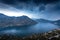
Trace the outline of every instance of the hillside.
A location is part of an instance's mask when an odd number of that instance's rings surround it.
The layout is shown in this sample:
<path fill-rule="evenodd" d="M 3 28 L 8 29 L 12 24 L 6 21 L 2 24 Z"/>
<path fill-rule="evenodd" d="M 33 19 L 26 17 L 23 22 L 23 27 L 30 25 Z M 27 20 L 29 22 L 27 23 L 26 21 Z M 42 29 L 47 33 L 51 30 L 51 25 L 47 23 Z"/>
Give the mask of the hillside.
<path fill-rule="evenodd" d="M 2 27 L 15 26 L 22 26 L 33 25 L 37 23 L 37 22 L 33 20 L 28 17 L 23 15 L 24 16 L 16 17 L 10 17 L 0 13 L 0 26 Z"/>

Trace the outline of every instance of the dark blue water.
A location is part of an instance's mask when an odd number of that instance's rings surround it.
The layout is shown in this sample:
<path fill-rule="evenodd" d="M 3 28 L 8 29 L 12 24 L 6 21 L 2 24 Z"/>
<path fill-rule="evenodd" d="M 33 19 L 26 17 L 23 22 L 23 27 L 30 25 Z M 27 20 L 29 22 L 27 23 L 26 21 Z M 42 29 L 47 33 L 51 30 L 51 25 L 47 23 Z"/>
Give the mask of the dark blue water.
<path fill-rule="evenodd" d="M 0 34 L 9 34 L 18 35 L 22 36 L 31 35 L 34 33 L 38 34 L 37 33 L 47 32 L 51 30 L 53 30 L 60 27 L 57 27 L 59 26 L 49 23 L 38 23 L 38 24 L 31 26 L 18 27 L 6 27 L 0 28 Z"/>

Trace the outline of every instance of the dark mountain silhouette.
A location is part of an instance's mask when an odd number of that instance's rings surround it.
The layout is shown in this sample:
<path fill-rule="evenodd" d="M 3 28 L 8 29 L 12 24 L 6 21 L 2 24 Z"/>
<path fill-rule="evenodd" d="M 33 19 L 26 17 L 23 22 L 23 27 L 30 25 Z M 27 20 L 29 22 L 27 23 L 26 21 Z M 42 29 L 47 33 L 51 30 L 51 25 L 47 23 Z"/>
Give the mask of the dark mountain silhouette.
<path fill-rule="evenodd" d="M 35 20 L 38 22 L 49 23 L 50 23 L 60 26 L 60 20 L 53 21 L 44 19 L 39 19 Z"/>
<path fill-rule="evenodd" d="M 53 22 L 54 24 L 60 26 L 60 20 L 57 20 Z"/>
<path fill-rule="evenodd" d="M 28 17 L 23 15 L 24 16 L 16 17 L 10 17 L 0 13 L 0 26 L 4 27 L 4 26 L 8 27 L 9 26 L 23 26 L 27 25 L 25 26 L 32 25 L 33 25 L 37 23 L 37 22 L 33 20 Z"/>
<path fill-rule="evenodd" d="M 35 21 L 40 22 L 47 23 L 51 23 L 52 21 L 44 19 L 38 19 Z"/>

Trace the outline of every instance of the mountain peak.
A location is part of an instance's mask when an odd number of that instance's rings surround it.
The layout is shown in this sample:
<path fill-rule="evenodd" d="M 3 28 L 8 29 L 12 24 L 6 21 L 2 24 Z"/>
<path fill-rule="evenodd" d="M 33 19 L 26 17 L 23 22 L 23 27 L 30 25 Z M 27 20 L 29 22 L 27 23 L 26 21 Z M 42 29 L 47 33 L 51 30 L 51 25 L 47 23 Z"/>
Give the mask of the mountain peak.
<path fill-rule="evenodd" d="M 0 15 L 5 15 L 1 13 L 0 13 Z"/>
<path fill-rule="evenodd" d="M 27 16 L 24 15 L 19 17 L 10 17 L 0 13 L 0 26 L 4 27 L 5 25 L 5 27 L 8 26 L 22 26 L 29 25 L 33 25 L 37 23 L 37 22 L 31 19 Z"/>
<path fill-rule="evenodd" d="M 23 15 L 20 17 L 27 17 L 29 16 Z"/>
<path fill-rule="evenodd" d="M 0 13 L 0 18 L 1 18 L 4 17 L 2 18 L 8 17 L 2 13 Z"/>
<path fill-rule="evenodd" d="M 6 17 L 4 16 L 8 16 L 2 13 L 0 13 L 0 16 L 4 17 L 2 16 Z M 21 15 L 23 16 L 19 16 L 22 17 L 29 17 L 25 15 Z M 14 17 L 16 16 L 11 16 Z M 10 17 L 9 15 L 8 17 Z"/>

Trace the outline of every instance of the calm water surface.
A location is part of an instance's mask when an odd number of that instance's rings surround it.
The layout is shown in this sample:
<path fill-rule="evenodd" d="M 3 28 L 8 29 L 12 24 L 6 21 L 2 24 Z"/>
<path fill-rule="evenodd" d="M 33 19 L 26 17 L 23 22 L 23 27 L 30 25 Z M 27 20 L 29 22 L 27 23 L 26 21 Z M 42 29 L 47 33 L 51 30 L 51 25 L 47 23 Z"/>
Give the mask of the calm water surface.
<path fill-rule="evenodd" d="M 18 35 L 23 36 L 30 35 L 34 33 L 38 33 L 47 32 L 51 30 L 53 30 L 60 27 L 57 27 L 59 26 L 49 23 L 38 23 L 38 24 L 31 26 L 18 27 L 10 27 L 0 28 L 0 34 L 7 34 Z"/>

